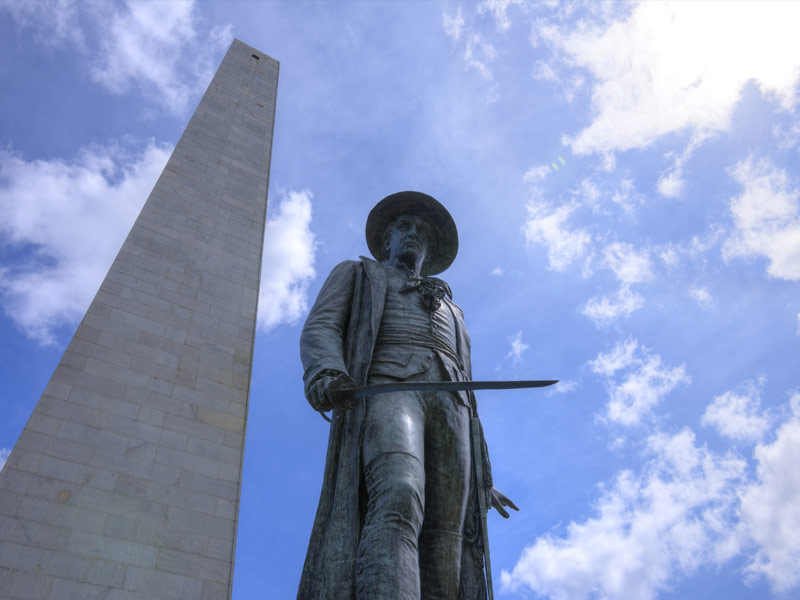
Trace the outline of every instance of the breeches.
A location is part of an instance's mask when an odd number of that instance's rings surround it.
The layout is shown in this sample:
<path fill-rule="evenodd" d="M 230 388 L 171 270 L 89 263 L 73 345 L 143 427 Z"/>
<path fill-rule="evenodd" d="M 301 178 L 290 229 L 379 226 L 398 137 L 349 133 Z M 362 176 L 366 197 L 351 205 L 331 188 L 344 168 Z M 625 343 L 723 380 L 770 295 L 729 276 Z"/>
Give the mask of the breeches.
<path fill-rule="evenodd" d="M 368 397 L 362 432 L 362 457 L 367 498 L 367 508 L 359 546 L 357 596 L 360 600 L 407 599 L 455 600 L 458 595 L 463 529 L 471 464 L 469 430 L 469 409 L 447 393 L 395 392 Z M 434 366 L 426 372 L 409 379 L 428 380 L 442 376 L 441 369 Z M 388 378 L 374 377 L 371 382 L 393 381 Z"/>

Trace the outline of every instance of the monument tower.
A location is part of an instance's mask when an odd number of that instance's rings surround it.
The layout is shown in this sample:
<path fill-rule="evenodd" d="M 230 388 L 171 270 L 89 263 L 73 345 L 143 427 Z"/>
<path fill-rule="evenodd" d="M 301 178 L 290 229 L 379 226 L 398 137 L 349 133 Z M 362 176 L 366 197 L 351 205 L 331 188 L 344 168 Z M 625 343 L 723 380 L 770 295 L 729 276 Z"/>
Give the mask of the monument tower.
<path fill-rule="evenodd" d="M 230 598 L 265 218 L 279 63 L 236 39 L 229 49 L 50 380 L 0 475 L 0 597 L 7 599 L 164 599 L 209 600 Z"/>

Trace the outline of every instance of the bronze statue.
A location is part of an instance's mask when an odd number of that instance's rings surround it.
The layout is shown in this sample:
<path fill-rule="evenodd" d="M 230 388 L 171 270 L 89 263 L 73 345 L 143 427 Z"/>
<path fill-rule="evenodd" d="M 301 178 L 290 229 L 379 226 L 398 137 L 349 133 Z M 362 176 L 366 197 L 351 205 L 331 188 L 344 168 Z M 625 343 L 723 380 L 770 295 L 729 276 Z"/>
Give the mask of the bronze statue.
<path fill-rule="evenodd" d="M 491 504 L 507 519 L 505 507 L 518 508 L 492 485 L 491 469 L 472 391 L 455 392 L 403 390 L 356 398 L 346 392 L 357 386 L 404 382 L 463 382 L 471 380 L 470 344 L 461 309 L 453 302 L 449 285 L 434 276 L 450 266 L 458 250 L 457 229 L 448 211 L 432 197 L 418 192 L 402 192 L 385 197 L 369 214 L 366 229 L 368 247 L 375 260 L 345 261 L 334 268 L 323 286 L 303 328 L 301 346 L 306 396 L 313 408 L 322 413 L 333 410 L 322 492 L 299 588 L 298 599 L 408 599 L 477 600 L 486 598 L 485 547 L 485 512 Z"/>

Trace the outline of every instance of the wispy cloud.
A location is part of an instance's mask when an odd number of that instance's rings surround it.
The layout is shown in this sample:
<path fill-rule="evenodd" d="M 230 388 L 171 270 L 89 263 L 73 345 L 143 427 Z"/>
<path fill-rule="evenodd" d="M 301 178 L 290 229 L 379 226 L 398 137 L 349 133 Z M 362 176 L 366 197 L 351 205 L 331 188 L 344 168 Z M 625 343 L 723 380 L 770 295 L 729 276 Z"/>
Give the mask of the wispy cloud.
<path fill-rule="evenodd" d="M 594 296 L 582 308 L 581 312 L 599 327 L 605 327 L 621 318 L 626 318 L 636 311 L 644 306 L 644 298 L 639 294 L 630 290 L 629 284 L 623 284 L 617 292 L 611 294 Z"/>
<path fill-rule="evenodd" d="M 653 276 L 649 255 L 649 249 L 636 250 L 631 243 L 614 242 L 606 246 L 603 251 L 603 266 L 613 271 L 616 277 L 621 283 L 620 289 L 616 293 L 596 296 L 590 299 L 583 307 L 582 313 L 589 318 L 599 327 L 604 327 L 621 318 L 626 318 L 634 312 L 644 306 L 644 298 L 639 294 L 631 290 L 631 284 L 650 280 Z"/>
<path fill-rule="evenodd" d="M 511 359 L 513 363 L 518 363 L 521 359 L 524 353 L 530 346 L 522 341 L 522 333 L 520 330 L 514 337 L 510 339 L 510 349 L 505 359 Z"/>
<path fill-rule="evenodd" d="M 492 65 L 497 57 L 497 52 L 494 46 L 479 31 L 474 22 L 474 13 L 469 19 L 465 19 L 460 5 L 454 16 L 445 10 L 442 14 L 442 25 L 446 35 L 458 46 L 464 46 L 463 60 L 466 69 L 476 71 L 485 82 L 492 82 L 492 88 L 488 98 L 490 102 L 495 100 L 496 85 L 492 71 Z M 481 14 L 480 5 L 475 12 Z"/>
<path fill-rule="evenodd" d="M 483 0 L 478 6 L 477 11 L 482 14 L 487 13 L 492 15 L 498 28 L 504 31 L 508 30 L 511 25 L 511 20 L 508 14 L 509 7 L 516 5 L 524 5 L 523 0 Z"/>
<path fill-rule="evenodd" d="M 647 349 L 639 348 L 636 339 L 618 343 L 609 353 L 600 353 L 595 360 L 588 363 L 591 370 L 605 377 L 609 393 L 609 401 L 606 407 L 605 417 L 610 421 L 619 425 L 630 426 L 636 425 L 656 407 L 666 395 L 679 385 L 689 383 L 690 379 L 684 365 L 673 367 L 663 364 L 660 355 L 650 353 Z"/>
<path fill-rule="evenodd" d="M 644 203 L 644 196 L 636 191 L 633 181 L 629 179 L 622 179 L 611 198 L 612 202 L 628 213 L 632 212 L 635 208 Z"/>
<path fill-rule="evenodd" d="M 0 470 L 2 470 L 10 454 L 11 450 L 10 448 L 2 447 L 4 448 L 0 448 Z"/>
<path fill-rule="evenodd" d="M 742 194 L 731 199 L 731 211 L 737 231 L 723 243 L 723 257 L 727 260 L 736 257 L 750 257 L 763 256 L 769 260 L 767 271 L 770 276 L 795 281 L 800 279 L 800 190 L 791 184 L 785 171 L 774 166 L 767 160 L 758 161 L 749 158 L 737 164 L 732 173 L 733 177 L 743 188 Z"/>
<path fill-rule="evenodd" d="M 20 26 L 32 28 L 37 40 L 50 47 L 68 45 L 85 56 L 92 79 L 113 93 L 120 94 L 136 89 L 145 98 L 175 113 L 181 114 L 187 109 L 189 101 L 203 90 L 212 76 L 215 63 L 222 51 L 232 40 L 231 25 L 223 25 L 201 32 L 194 1 L 108 3 L 32 0 L 25 2 L 0 2 L 0 9 L 6 9 Z"/>
<path fill-rule="evenodd" d="M 577 389 L 580 384 L 580 380 L 571 379 L 573 380 L 561 380 L 556 384 L 547 388 L 545 393 L 549 396 L 560 394 L 569 393 Z"/>
<path fill-rule="evenodd" d="M 689 294 L 697 303 L 702 309 L 707 309 L 713 306 L 714 302 L 713 298 L 708 290 L 705 288 L 699 287 L 701 288 L 693 288 L 689 290 Z"/>
<path fill-rule="evenodd" d="M 464 60 L 467 67 L 475 69 L 484 80 L 490 81 L 494 79 L 491 69 L 491 65 L 496 59 L 497 53 L 493 45 L 485 41 L 483 37 L 477 33 L 472 33 L 466 40 L 464 55 Z"/>
<path fill-rule="evenodd" d="M 694 260 L 703 259 L 705 254 L 712 248 L 719 243 L 725 232 L 723 228 L 719 225 L 711 225 L 706 233 L 702 235 L 695 235 L 686 243 L 672 242 L 662 245 L 653 248 L 653 252 L 669 270 L 678 266 L 683 260 Z"/>
<path fill-rule="evenodd" d="M 461 6 L 459 6 L 455 15 L 450 15 L 445 11 L 442 15 L 442 23 L 446 34 L 455 41 L 459 40 L 463 31 L 465 22 L 462 13 Z"/>
<path fill-rule="evenodd" d="M 305 190 L 300 192 L 294 191 L 280 193 L 280 199 L 274 209 L 270 208 L 270 216 L 267 222 L 259 298 L 258 323 L 260 328 L 267 330 L 279 324 L 296 322 L 307 310 L 307 287 L 316 274 L 313 267 L 315 259 L 315 237 L 310 229 L 312 213 L 311 192 Z"/>
<path fill-rule="evenodd" d="M 44 344 L 54 343 L 54 331 L 63 325 L 75 323 L 84 312 L 168 159 L 172 148 L 150 141 L 145 147 L 132 149 L 124 146 L 96 147 L 83 151 L 74 161 L 54 160 L 29 161 L 8 151 L 0 152 L 0 211 L 4 216 L 0 223 L 0 241 L 15 248 L 33 250 L 0 271 L 0 300 L 6 313 L 26 335 Z"/>

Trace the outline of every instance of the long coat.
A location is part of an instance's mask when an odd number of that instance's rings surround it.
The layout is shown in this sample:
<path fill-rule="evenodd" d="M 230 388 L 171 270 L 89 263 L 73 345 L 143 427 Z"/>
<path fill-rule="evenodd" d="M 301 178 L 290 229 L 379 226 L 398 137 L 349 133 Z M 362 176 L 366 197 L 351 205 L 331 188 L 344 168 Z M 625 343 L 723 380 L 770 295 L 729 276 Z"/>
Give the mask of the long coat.
<path fill-rule="evenodd" d="M 321 494 L 298 592 L 298 600 L 353 600 L 355 596 L 355 562 L 366 501 L 361 479 L 360 441 L 365 402 L 362 398 L 351 410 L 334 411 L 330 432 Z M 306 391 L 318 375 L 326 369 L 348 373 L 358 385 L 365 385 L 386 299 L 387 279 L 384 267 L 372 259 L 361 257 L 361 261 L 344 261 L 334 268 L 322 288 L 304 326 L 300 342 Z M 461 592 L 459 598 L 465 600 L 485 599 L 486 595 L 483 571 L 478 509 L 475 498 L 473 473 L 462 554 Z M 456 318 L 457 352 L 470 378 L 470 343 L 460 308 L 445 297 Z M 491 471 L 483 442 L 480 455 L 484 464 L 485 481 L 481 487 L 485 490 L 491 487 Z M 474 395 L 469 398 L 475 415 Z"/>

